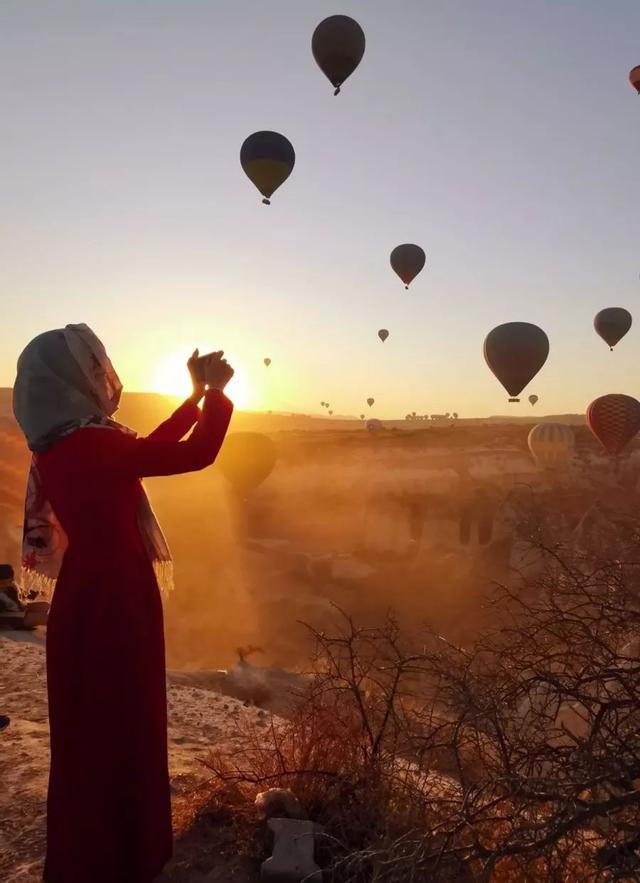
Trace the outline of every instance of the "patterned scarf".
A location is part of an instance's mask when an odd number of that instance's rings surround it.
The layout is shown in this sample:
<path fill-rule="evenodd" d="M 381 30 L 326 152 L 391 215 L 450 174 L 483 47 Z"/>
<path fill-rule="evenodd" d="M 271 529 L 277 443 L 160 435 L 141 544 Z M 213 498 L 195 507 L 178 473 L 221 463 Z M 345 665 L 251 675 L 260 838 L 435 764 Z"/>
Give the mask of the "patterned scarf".
<path fill-rule="evenodd" d="M 27 486 L 23 535 L 22 578 L 24 591 L 36 590 L 44 598 L 51 598 L 68 543 L 66 535 L 45 494 L 38 466 L 38 452 L 46 449 L 57 440 L 85 427 L 100 428 L 135 435 L 133 431 L 110 419 L 118 406 L 122 385 L 100 341 L 86 325 L 80 324 L 40 335 L 29 344 L 18 360 L 18 373 L 14 389 L 14 413 L 26 437 L 33 455 Z M 143 488 L 137 515 L 140 532 L 163 597 L 173 588 L 173 569 L 169 548 Z"/>

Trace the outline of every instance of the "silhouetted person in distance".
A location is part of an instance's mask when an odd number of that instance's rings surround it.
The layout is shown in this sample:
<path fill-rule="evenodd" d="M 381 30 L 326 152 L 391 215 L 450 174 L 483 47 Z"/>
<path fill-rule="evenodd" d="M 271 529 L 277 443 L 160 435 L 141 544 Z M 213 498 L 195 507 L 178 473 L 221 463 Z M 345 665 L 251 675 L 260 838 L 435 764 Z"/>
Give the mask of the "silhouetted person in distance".
<path fill-rule="evenodd" d="M 26 582 L 45 592 L 55 589 L 48 621 L 47 666 L 51 746 L 51 765 L 48 796 L 47 849 L 44 878 L 47 883 L 152 883 L 172 853 L 171 813 L 167 756 L 166 688 L 162 606 L 159 587 L 171 588 L 171 556 L 140 481 L 144 477 L 199 471 L 214 461 L 228 428 L 233 406 L 222 392 L 234 372 L 218 352 L 196 362 L 197 351 L 189 362 L 194 384 L 193 395 L 147 438 L 140 438 L 111 419 L 118 407 L 122 386 L 101 342 L 86 325 L 70 325 L 37 336 L 20 355 L 14 392 L 14 412 L 34 455 L 26 499 L 23 558 Z"/>

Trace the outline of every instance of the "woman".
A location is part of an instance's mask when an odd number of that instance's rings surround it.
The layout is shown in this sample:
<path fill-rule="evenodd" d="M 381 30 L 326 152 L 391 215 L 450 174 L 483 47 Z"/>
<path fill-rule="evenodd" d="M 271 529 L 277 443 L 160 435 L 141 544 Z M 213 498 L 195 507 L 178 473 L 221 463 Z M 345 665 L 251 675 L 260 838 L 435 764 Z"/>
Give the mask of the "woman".
<path fill-rule="evenodd" d="M 222 392 L 234 372 L 219 352 L 196 362 L 197 350 L 188 364 L 194 381 L 194 394 L 150 436 L 141 439 L 110 419 L 118 407 L 122 386 L 100 341 L 86 325 L 72 325 L 36 337 L 19 357 L 13 410 L 34 455 L 27 494 L 25 518 L 24 573 L 27 586 L 55 590 L 48 622 L 47 663 L 51 749 L 47 831 L 48 839 L 44 878 L 48 883 L 149 883 L 159 874 L 172 851 L 170 801 L 167 756 L 165 664 L 162 609 L 158 581 L 168 589 L 172 577 L 169 550 L 144 493 L 140 478 L 201 470 L 214 461 L 229 425 L 233 405 Z M 195 423 L 194 430 L 184 442 L 180 440 Z M 202 412 L 196 405 L 204 397 Z"/>

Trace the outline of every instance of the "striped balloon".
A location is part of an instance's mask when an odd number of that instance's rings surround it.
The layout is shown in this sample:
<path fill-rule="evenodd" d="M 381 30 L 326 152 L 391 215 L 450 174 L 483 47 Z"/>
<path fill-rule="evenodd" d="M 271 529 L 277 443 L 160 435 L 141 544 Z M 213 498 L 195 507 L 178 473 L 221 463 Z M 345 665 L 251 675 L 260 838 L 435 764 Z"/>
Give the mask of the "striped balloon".
<path fill-rule="evenodd" d="M 621 394 L 608 394 L 594 400 L 589 406 L 586 414 L 587 424 L 594 435 L 611 455 L 618 455 L 640 430 L 640 403 L 635 398 Z"/>
<path fill-rule="evenodd" d="M 575 441 L 573 431 L 569 426 L 557 423 L 542 423 L 535 426 L 530 432 L 528 438 L 528 445 L 531 453 L 536 463 L 543 468 L 556 468 L 566 465 L 573 452 Z"/>

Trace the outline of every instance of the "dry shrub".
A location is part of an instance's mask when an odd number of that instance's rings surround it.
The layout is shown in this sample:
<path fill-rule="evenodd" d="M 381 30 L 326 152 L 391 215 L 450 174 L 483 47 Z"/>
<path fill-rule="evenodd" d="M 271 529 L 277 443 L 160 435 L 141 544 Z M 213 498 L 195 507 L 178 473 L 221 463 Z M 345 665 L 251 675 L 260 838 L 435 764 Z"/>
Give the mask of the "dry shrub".
<path fill-rule="evenodd" d="M 269 730 L 248 729 L 242 748 L 233 755 L 213 753 L 208 764 L 218 780 L 238 787 L 248 798 L 267 787 L 289 787 L 297 794 L 312 818 L 326 826 L 324 857 L 329 880 L 385 883 L 480 880 L 511 881 L 640 880 L 640 613 L 637 566 L 630 556 L 609 561 L 540 546 L 546 565 L 542 575 L 516 593 L 504 590 L 496 602 L 496 628 L 465 652 L 430 634 L 421 641 L 401 635 L 391 616 L 379 629 L 359 629 L 346 614 L 336 634 L 314 633 L 317 647 L 308 697 L 292 721 L 273 721 Z"/>

